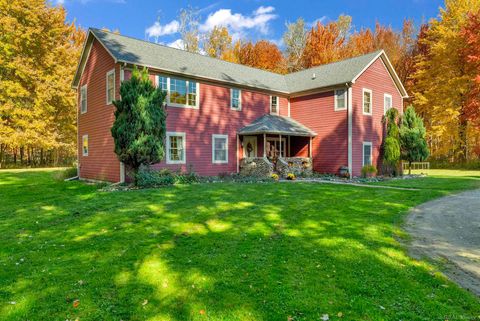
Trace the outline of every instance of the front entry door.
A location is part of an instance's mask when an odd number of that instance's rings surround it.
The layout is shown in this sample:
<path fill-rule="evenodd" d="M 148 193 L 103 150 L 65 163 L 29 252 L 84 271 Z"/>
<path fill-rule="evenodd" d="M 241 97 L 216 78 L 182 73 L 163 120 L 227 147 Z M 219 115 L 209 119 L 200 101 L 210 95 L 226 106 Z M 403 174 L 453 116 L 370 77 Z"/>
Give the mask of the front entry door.
<path fill-rule="evenodd" d="M 243 141 L 243 156 L 246 157 L 257 157 L 257 137 L 255 136 L 244 136 Z"/>

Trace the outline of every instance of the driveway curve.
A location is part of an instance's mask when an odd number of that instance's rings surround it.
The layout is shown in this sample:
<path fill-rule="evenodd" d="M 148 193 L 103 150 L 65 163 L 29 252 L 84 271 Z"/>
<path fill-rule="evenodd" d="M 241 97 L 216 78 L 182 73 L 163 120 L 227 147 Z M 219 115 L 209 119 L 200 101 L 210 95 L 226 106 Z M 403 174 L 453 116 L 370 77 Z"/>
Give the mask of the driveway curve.
<path fill-rule="evenodd" d="M 419 258 L 426 256 L 446 263 L 445 274 L 454 282 L 480 296 L 480 189 L 441 198 L 422 204 L 411 211 L 406 223 L 406 230 L 413 238 L 409 248 L 412 256 Z"/>

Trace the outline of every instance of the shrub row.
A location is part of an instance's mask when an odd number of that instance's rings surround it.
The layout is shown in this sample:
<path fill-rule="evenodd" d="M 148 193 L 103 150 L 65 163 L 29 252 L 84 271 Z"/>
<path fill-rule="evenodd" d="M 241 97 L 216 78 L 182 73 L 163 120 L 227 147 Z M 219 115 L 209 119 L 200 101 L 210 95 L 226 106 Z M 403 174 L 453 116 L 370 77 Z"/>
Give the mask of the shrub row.
<path fill-rule="evenodd" d="M 137 186 L 142 187 L 151 187 L 164 186 L 176 184 L 190 184 L 194 183 L 199 182 L 199 178 L 197 174 L 190 170 L 185 173 L 178 171 L 173 173 L 170 169 L 154 170 L 147 167 L 141 167 L 136 175 Z"/>

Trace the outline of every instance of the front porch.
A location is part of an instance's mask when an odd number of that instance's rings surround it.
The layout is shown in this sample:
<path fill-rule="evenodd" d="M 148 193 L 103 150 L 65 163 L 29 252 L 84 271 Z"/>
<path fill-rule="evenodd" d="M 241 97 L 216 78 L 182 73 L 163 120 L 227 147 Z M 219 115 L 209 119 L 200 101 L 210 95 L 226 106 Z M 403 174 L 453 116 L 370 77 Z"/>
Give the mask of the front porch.
<path fill-rule="evenodd" d="M 290 173 L 297 175 L 308 174 L 312 172 L 312 140 L 316 133 L 299 123 L 291 119 L 286 117 L 268 114 L 261 117 L 239 131 L 237 137 L 239 148 L 239 172 L 249 176 L 269 176 L 273 173 L 277 173 L 283 177 Z"/>

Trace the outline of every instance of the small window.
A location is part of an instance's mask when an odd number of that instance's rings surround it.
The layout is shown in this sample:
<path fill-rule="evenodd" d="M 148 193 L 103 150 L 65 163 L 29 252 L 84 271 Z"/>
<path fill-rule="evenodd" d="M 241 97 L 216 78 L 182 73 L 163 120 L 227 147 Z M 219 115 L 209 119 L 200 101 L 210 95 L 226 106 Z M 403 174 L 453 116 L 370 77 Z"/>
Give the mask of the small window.
<path fill-rule="evenodd" d="M 270 113 L 274 114 L 278 114 L 278 96 L 270 96 Z"/>
<path fill-rule="evenodd" d="M 372 91 L 368 89 L 363 89 L 363 114 L 368 115 L 372 115 Z"/>
<path fill-rule="evenodd" d="M 384 94 L 384 113 L 386 114 L 387 111 L 393 107 L 392 96 L 389 94 Z"/>
<path fill-rule="evenodd" d="M 169 132 L 167 135 L 167 164 L 185 164 L 185 133 L 181 133 Z"/>
<path fill-rule="evenodd" d="M 346 106 L 347 100 L 347 90 L 345 89 L 338 89 L 340 90 L 335 90 L 335 110 L 342 110 L 346 109 L 347 105 Z"/>
<path fill-rule="evenodd" d="M 231 91 L 231 108 L 235 110 L 241 110 L 241 90 L 239 89 L 232 88 Z"/>
<path fill-rule="evenodd" d="M 363 145 L 363 166 L 370 165 L 372 165 L 372 143 L 370 142 L 364 142 Z"/>
<path fill-rule="evenodd" d="M 113 104 L 112 103 L 115 97 L 115 70 L 112 70 L 107 73 L 106 81 L 106 85 L 107 105 Z"/>
<path fill-rule="evenodd" d="M 87 112 L 87 85 L 85 85 L 81 87 L 80 92 L 80 102 L 81 112 L 82 114 Z"/>
<path fill-rule="evenodd" d="M 88 137 L 88 135 L 83 135 L 82 140 L 82 155 L 84 156 L 88 156 L 89 152 Z"/>
<path fill-rule="evenodd" d="M 215 163 L 228 163 L 228 136 L 226 135 L 212 135 L 212 162 Z"/>
<path fill-rule="evenodd" d="M 162 91 L 169 93 L 168 92 L 168 78 L 164 76 L 157 76 L 157 86 L 162 89 Z"/>

